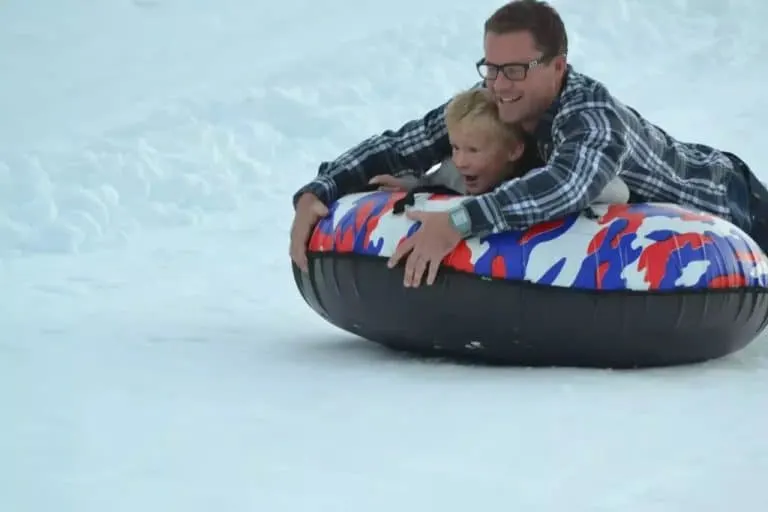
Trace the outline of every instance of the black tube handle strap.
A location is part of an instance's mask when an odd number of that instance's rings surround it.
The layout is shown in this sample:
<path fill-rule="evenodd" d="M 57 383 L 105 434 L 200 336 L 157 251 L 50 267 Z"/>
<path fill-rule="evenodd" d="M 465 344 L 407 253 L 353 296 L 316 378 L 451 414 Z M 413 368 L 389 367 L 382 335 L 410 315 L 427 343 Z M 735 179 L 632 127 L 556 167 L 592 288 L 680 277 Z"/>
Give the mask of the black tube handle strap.
<path fill-rule="evenodd" d="M 445 186 L 439 185 L 425 185 L 415 187 L 409 190 L 404 197 L 395 202 L 393 206 L 393 213 L 397 215 L 404 213 L 406 206 L 414 206 L 415 202 L 415 194 L 420 193 L 428 193 L 460 196 L 462 194 L 455 190 Z M 367 184 L 359 190 L 362 192 L 370 192 L 378 190 L 381 185 L 377 184 Z"/>

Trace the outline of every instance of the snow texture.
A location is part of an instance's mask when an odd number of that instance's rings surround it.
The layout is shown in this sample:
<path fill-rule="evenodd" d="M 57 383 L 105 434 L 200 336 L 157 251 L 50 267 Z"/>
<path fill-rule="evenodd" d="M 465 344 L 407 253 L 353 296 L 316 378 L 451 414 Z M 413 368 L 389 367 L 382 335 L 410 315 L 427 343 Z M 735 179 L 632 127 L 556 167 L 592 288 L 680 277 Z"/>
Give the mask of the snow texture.
<path fill-rule="evenodd" d="M 292 192 L 313 176 L 319 164 L 367 136 L 420 115 L 478 79 L 473 64 L 482 52 L 482 22 L 500 2 L 372 1 L 121 0 L 50 2 L 7 0 L 0 4 L 0 334 L 0 509 L 13 512 L 256 511 L 287 512 L 353 510 L 699 511 L 764 510 L 768 469 L 768 349 L 764 338 L 731 357 L 694 367 L 634 372 L 557 369 L 488 369 L 397 356 L 332 328 L 305 305 L 293 285 L 287 253 Z M 680 138 L 713 144 L 739 154 L 765 179 L 765 68 L 767 3 L 750 0 L 595 0 L 590 2 L 556 1 L 570 33 L 571 63 L 608 84 L 616 95 Z"/>

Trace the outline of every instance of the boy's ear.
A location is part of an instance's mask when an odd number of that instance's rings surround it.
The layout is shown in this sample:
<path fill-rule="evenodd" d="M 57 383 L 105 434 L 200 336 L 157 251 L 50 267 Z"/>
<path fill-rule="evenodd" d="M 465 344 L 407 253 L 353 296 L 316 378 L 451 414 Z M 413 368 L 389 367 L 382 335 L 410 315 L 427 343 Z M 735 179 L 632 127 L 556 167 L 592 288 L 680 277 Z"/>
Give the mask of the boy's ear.
<path fill-rule="evenodd" d="M 509 151 L 508 157 L 510 162 L 514 162 L 520 159 L 524 151 L 525 147 L 525 143 L 519 140 Z"/>

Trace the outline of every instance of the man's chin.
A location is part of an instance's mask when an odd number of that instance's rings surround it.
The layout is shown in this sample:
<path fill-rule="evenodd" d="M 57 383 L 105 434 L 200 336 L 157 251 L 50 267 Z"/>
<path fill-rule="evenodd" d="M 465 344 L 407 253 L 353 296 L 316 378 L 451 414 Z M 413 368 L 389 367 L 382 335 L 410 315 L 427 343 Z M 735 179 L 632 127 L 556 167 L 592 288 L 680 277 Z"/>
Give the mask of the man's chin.
<path fill-rule="evenodd" d="M 506 123 L 517 123 L 521 120 L 523 116 L 523 112 L 519 105 L 515 103 L 516 104 L 499 104 L 499 116 L 502 121 Z"/>

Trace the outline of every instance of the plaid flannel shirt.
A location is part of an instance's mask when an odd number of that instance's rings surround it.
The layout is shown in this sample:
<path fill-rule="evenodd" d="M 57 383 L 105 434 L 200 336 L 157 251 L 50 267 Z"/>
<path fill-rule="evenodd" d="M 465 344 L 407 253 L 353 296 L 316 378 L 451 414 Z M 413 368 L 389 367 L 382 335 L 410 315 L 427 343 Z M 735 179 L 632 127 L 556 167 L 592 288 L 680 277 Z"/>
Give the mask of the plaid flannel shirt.
<path fill-rule="evenodd" d="M 647 201 L 670 202 L 704 210 L 733 222 L 747 231 L 751 225 L 746 201 L 732 200 L 728 188 L 733 177 L 745 182 L 726 153 L 704 145 L 678 141 L 612 96 L 603 84 L 574 70 L 569 64 L 564 86 L 559 96 L 543 116 L 533 134 L 546 166 L 528 172 L 525 176 L 507 181 L 488 193 L 467 198 L 458 208 L 465 208 L 471 222 L 471 236 L 482 236 L 514 229 L 520 229 L 582 210 L 589 206 L 611 179 L 620 174 L 633 193 Z M 376 175 L 414 172 L 419 176 L 452 154 L 443 113 L 447 102 L 430 111 L 422 118 L 407 122 L 397 130 L 390 130 L 370 137 L 332 161 L 321 164 L 316 178 L 295 193 L 294 203 L 303 192 L 311 192 L 326 204 L 363 187 Z"/>

